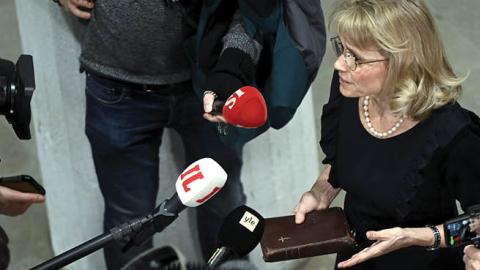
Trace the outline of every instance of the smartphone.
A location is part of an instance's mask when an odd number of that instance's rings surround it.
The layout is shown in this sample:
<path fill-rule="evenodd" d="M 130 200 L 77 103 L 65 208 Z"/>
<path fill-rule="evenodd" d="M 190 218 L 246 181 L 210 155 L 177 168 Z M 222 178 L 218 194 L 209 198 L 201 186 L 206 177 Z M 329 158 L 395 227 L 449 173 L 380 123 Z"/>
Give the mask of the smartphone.
<path fill-rule="evenodd" d="M 45 195 L 45 190 L 38 182 L 37 183 L 33 177 L 26 175 L 17 175 L 19 176 L 4 177 L 0 177 L 0 186 L 2 186 L 10 188 L 21 192 L 30 193 L 34 193 L 38 194 Z"/>
<path fill-rule="evenodd" d="M 473 244 L 477 245 L 480 241 L 480 235 L 477 235 L 476 230 L 479 230 L 476 227 L 479 221 L 474 219 L 480 219 L 480 216 L 474 216 L 467 214 L 458 217 L 445 222 L 444 228 L 446 243 L 447 247 L 455 247 L 469 244 Z"/>

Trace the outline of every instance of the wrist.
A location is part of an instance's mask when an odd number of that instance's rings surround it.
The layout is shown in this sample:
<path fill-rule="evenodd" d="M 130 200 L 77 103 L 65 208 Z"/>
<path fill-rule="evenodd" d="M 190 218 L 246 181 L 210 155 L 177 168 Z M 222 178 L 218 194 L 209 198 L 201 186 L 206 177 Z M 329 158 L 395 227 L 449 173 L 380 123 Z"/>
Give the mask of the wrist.
<path fill-rule="evenodd" d="M 437 226 L 431 225 L 427 225 L 426 228 L 430 233 L 430 237 L 429 246 L 427 246 L 427 250 L 431 250 L 430 251 L 440 248 L 442 240 L 441 242 L 441 240 L 442 238 L 440 230 Z"/>
<path fill-rule="evenodd" d="M 427 227 L 422 227 L 420 228 L 404 228 L 407 237 L 409 242 L 409 246 L 420 246 L 428 248 L 434 245 L 435 238 L 431 228 Z"/>

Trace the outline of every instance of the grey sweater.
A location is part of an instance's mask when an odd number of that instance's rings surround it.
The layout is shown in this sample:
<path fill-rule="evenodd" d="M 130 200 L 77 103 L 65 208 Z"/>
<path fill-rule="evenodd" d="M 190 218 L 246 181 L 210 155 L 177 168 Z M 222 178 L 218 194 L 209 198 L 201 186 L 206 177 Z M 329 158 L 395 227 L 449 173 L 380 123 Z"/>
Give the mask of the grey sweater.
<path fill-rule="evenodd" d="M 83 38 L 80 60 L 82 67 L 89 71 L 105 76 L 136 83 L 153 84 L 166 84 L 184 81 L 190 78 L 190 66 L 183 50 L 183 42 L 192 33 L 182 22 L 182 13 L 174 7 L 167 7 L 164 0 L 96 0 L 95 7 Z"/>
<path fill-rule="evenodd" d="M 191 76 L 190 67 L 183 46 L 184 41 L 193 34 L 191 28 L 183 20 L 183 13 L 176 6 L 166 6 L 165 0 L 96 0 L 96 4 L 83 39 L 80 60 L 82 67 L 89 71 L 105 76 L 136 83 L 149 84 L 168 84 L 188 80 Z M 223 51 L 230 48 L 240 51 L 240 58 L 247 57 L 251 59 L 253 64 L 257 63 L 261 49 L 260 44 L 246 34 L 241 23 L 242 20 L 237 10 L 229 30 L 223 40 Z M 243 61 L 239 59 L 225 58 L 227 65 L 235 68 L 234 62 Z M 216 84 L 226 87 L 225 83 L 220 80 Z M 218 76 L 213 76 L 214 82 Z M 232 74 L 241 73 L 236 71 Z"/>

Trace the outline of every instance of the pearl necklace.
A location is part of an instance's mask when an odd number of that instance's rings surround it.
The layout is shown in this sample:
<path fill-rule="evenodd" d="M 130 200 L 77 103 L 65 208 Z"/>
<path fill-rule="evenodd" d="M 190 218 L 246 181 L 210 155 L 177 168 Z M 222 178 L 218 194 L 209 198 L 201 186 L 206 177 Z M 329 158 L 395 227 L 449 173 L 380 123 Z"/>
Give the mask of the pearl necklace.
<path fill-rule="evenodd" d="M 369 116 L 369 101 L 370 97 L 366 95 L 363 103 L 364 115 L 367 127 L 369 132 L 376 137 L 381 138 L 385 138 L 389 136 L 395 132 L 400 126 L 403 122 L 405 117 L 403 114 L 390 130 L 389 128 L 386 132 L 378 132 L 373 126 L 371 122 L 371 120 Z"/>

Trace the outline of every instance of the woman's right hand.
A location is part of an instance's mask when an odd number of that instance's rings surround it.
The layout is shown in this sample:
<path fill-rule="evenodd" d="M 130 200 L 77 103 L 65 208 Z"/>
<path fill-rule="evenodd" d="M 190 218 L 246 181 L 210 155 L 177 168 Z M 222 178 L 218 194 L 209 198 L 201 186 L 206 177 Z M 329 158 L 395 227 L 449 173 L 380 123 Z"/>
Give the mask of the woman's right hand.
<path fill-rule="evenodd" d="M 311 190 L 304 193 L 301 198 L 294 210 L 295 218 L 295 222 L 298 224 L 303 223 L 305 219 L 305 215 L 310 212 L 316 210 L 327 209 L 335 197 L 336 197 L 340 190 L 332 187 L 328 181 L 331 169 L 331 165 L 327 164 L 322 172 L 311 189 Z"/>

